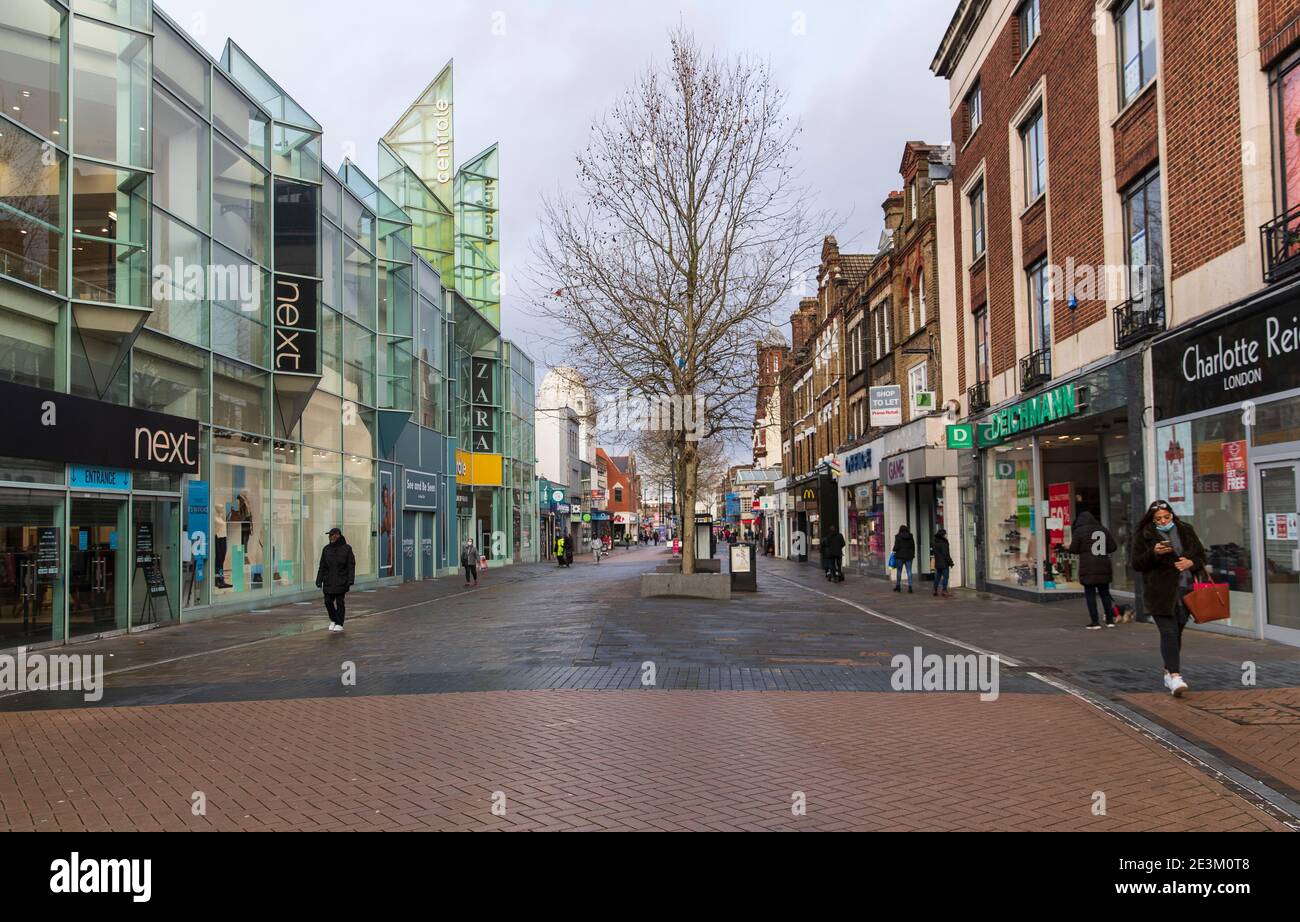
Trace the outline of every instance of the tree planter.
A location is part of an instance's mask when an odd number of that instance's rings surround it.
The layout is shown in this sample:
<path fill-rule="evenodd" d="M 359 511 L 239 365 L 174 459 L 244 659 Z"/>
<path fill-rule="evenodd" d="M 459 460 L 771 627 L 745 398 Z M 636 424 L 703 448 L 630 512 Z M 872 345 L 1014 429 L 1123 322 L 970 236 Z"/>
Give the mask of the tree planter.
<path fill-rule="evenodd" d="M 731 596 L 729 575 L 718 573 L 674 574 L 646 573 L 641 576 L 641 598 L 662 597 L 682 597 L 718 600 L 729 600 Z"/>

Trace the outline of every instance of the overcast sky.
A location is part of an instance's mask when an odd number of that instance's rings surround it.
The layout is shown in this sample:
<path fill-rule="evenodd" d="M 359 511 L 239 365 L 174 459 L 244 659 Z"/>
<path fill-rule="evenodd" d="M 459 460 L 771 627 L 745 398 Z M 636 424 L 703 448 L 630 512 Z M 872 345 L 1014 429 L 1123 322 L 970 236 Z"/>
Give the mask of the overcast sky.
<path fill-rule="evenodd" d="M 883 226 L 880 203 L 900 182 L 897 172 L 905 140 L 949 141 L 946 85 L 927 69 L 957 0 L 864 0 L 836 3 L 810 0 L 668 3 L 661 0 L 603 0 L 596 2 L 409 0 L 159 0 L 161 7 L 216 58 L 230 36 L 324 126 L 324 159 L 336 169 L 348 149 L 366 173 L 375 176 L 376 142 L 451 57 L 455 60 L 455 155 L 457 166 L 495 141 L 500 144 L 502 262 L 506 277 L 502 323 L 505 335 L 529 349 L 529 329 L 539 322 L 519 309 L 509 277 L 524 270 L 537 228 L 540 194 L 573 184 L 573 156 L 585 143 L 591 122 L 646 65 L 666 60 L 669 30 L 680 22 L 695 32 L 702 44 L 728 54 L 747 53 L 767 59 L 803 127 L 799 165 L 820 209 L 840 215 L 837 237 L 845 252 L 873 252 Z M 539 367 L 564 360 L 534 347 Z"/>

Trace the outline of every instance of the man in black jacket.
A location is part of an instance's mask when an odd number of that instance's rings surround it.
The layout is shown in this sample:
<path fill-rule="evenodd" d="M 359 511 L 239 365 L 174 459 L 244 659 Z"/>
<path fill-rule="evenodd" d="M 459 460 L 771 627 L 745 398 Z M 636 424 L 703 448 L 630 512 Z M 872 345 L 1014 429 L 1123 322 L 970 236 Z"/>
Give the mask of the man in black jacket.
<path fill-rule="evenodd" d="M 1099 595 L 1105 612 L 1105 626 L 1112 629 L 1115 625 L 1115 605 L 1110 593 L 1110 585 L 1113 580 L 1113 564 L 1110 556 L 1118 549 L 1112 534 L 1087 510 L 1083 510 L 1078 515 L 1073 527 L 1073 536 L 1068 552 L 1079 560 L 1079 580 L 1085 591 L 1085 598 L 1090 618 L 1089 631 L 1102 628 L 1098 618 L 1097 599 Z"/>
<path fill-rule="evenodd" d="M 827 572 L 827 578 L 837 582 L 843 582 L 844 578 L 842 570 L 842 563 L 843 553 L 846 543 L 844 538 L 836 526 L 831 525 L 828 533 L 823 540 L 822 545 L 828 563 Z"/>
<path fill-rule="evenodd" d="M 329 542 L 322 550 L 315 584 L 324 591 L 325 606 L 331 620 L 330 632 L 342 632 L 345 615 L 345 596 L 355 579 L 355 556 L 338 527 L 330 529 L 328 533 Z"/>

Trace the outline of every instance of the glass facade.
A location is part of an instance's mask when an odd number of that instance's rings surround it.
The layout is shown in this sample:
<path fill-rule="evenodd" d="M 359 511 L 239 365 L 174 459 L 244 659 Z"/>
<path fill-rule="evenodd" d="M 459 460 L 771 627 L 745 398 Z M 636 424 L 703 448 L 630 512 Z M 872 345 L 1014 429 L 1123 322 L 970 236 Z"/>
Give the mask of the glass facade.
<path fill-rule="evenodd" d="M 495 148 L 468 164 L 459 183 L 450 160 L 450 65 L 431 87 L 429 105 L 380 143 L 378 182 L 347 161 L 335 172 L 322 162 L 321 126 L 233 41 L 215 61 L 148 0 L 10 0 L 0 31 L 0 379 L 200 422 L 197 474 L 138 472 L 120 496 L 69 489 L 70 465 L 17 457 L 0 457 L 0 648 L 161 624 L 225 607 L 245 608 L 274 593 L 310 593 L 328 527 L 342 527 L 356 555 L 358 583 L 404 572 L 380 557 L 381 501 L 397 506 L 383 521 L 402 522 L 402 467 L 434 473 L 441 488 L 437 508 L 419 512 L 420 576 L 450 571 L 456 562 L 456 449 L 469 453 L 475 434 L 488 436 L 464 515 L 495 562 L 537 559 L 532 361 L 499 333 Z M 295 378 L 277 368 L 276 280 L 286 275 L 319 289 L 315 371 Z M 490 422 L 486 429 L 471 424 L 473 358 L 491 361 Z M 320 235 L 279 235 L 287 203 L 306 209 Z M 156 560 L 165 585 L 152 594 L 140 560 Z M 57 573 L 40 557 L 42 548 L 61 548 Z"/>

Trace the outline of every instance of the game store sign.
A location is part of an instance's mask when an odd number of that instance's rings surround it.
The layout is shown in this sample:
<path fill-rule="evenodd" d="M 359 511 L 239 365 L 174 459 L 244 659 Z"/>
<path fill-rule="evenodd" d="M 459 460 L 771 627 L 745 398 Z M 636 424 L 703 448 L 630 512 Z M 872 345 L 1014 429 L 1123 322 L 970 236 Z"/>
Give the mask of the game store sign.
<path fill-rule="evenodd" d="M 1155 413 L 1158 419 L 1174 417 L 1300 388 L 1300 303 L 1293 297 L 1281 302 L 1267 303 L 1244 311 L 1240 310 L 1154 344 L 1152 348 Z"/>

